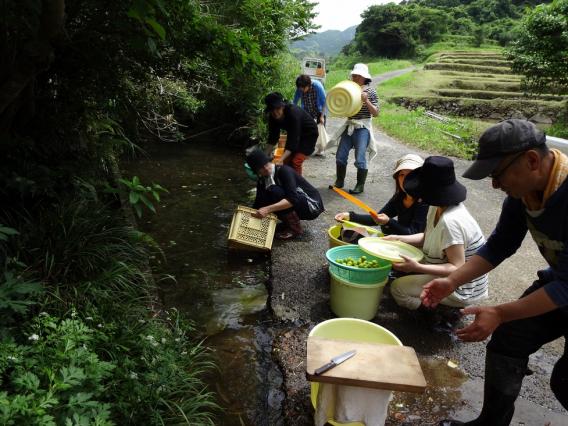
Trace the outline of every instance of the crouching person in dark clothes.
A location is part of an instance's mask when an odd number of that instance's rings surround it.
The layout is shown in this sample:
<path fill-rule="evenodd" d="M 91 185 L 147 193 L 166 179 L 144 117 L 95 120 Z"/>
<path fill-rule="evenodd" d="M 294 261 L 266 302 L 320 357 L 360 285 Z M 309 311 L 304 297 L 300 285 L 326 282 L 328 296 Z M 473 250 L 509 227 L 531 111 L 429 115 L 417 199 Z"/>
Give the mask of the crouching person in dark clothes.
<path fill-rule="evenodd" d="M 259 150 L 254 150 L 246 158 L 247 163 L 250 167 L 259 177 L 257 184 L 257 193 L 253 208 L 257 209 L 255 217 L 262 218 L 274 212 L 284 224 L 284 228 L 277 233 L 276 237 L 283 240 L 291 239 L 302 235 L 303 231 L 300 220 L 312 220 L 318 217 L 324 210 L 323 202 L 319 193 L 308 181 L 294 171 L 291 167 L 285 165 L 279 166 L 272 164 L 265 153 Z"/>

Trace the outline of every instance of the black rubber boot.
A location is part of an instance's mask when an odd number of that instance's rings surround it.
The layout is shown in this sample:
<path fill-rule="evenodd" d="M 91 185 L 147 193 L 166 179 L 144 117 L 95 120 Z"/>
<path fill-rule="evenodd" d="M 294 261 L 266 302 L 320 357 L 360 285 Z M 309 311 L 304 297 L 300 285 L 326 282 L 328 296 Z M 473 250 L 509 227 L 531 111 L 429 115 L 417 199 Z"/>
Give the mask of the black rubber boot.
<path fill-rule="evenodd" d="M 338 188 L 343 188 L 345 179 L 347 166 L 336 163 L 336 180 L 334 184 L 329 186 L 329 189 L 332 189 L 334 186 Z"/>
<path fill-rule="evenodd" d="M 514 413 L 514 404 L 520 391 L 523 379 L 527 370 L 528 359 L 524 359 L 514 358 L 497 354 L 487 351 L 486 360 L 483 408 L 478 418 L 468 422 L 462 422 L 450 420 L 445 420 L 439 423 L 440 426 L 454 426 L 458 425 L 475 426 L 509 426 Z"/>
<path fill-rule="evenodd" d="M 351 190 L 349 190 L 349 193 L 354 194 L 359 194 L 363 192 L 364 192 L 364 187 L 368 172 L 368 169 L 357 169 L 357 182 L 355 188 Z"/>

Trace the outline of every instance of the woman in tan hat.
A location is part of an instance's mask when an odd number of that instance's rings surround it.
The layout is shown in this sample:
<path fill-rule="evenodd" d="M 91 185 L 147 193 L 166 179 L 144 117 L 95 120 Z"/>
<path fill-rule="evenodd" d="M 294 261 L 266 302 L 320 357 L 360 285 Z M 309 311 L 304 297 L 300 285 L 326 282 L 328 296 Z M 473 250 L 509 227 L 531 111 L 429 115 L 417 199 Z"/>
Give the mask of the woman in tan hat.
<path fill-rule="evenodd" d="M 392 176 L 395 181 L 395 192 L 389 201 L 382 207 L 376 219 L 367 214 L 357 214 L 353 212 L 344 212 L 336 214 L 335 218 L 339 221 L 346 220 L 369 226 L 380 225 L 383 233 L 387 235 L 391 234 L 408 235 L 423 232 L 426 224 L 426 217 L 429 206 L 421 201 L 414 198 L 404 191 L 403 184 L 406 177 L 412 170 L 422 166 L 424 160 L 416 154 L 407 154 L 398 160 L 395 165 L 394 171 Z"/>

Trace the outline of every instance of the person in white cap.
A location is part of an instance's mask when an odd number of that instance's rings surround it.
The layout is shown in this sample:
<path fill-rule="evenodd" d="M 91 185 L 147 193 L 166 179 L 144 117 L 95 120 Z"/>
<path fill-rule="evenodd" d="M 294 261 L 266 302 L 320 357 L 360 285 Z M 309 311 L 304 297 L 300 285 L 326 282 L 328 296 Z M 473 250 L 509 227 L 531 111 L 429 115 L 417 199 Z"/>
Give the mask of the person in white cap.
<path fill-rule="evenodd" d="M 384 205 L 375 219 L 369 214 L 358 214 L 354 212 L 344 212 L 336 214 L 335 218 L 339 221 L 346 220 L 355 222 L 360 224 L 372 226 L 379 224 L 382 230 L 385 235 L 393 234 L 404 235 L 409 235 L 419 233 L 424 231 L 426 224 L 426 219 L 429 206 L 421 201 L 411 196 L 404 191 L 403 183 L 407 175 L 413 170 L 423 165 L 423 159 L 415 154 L 407 154 L 398 160 L 395 165 L 394 171 L 392 176 L 395 181 L 395 192 L 388 202 Z"/>
<path fill-rule="evenodd" d="M 366 64 L 358 63 L 354 67 L 350 74 L 351 79 L 362 87 L 361 97 L 362 107 L 358 113 L 348 118 L 332 139 L 336 139 L 340 138 L 339 146 L 336 155 L 336 180 L 333 186 L 339 188 L 343 187 L 346 174 L 349 153 L 351 149 L 355 149 L 355 166 L 357 169 L 357 185 L 349 192 L 353 194 L 359 194 L 363 192 L 368 170 L 366 155 L 366 151 L 376 152 L 374 136 L 373 137 L 372 118 L 378 115 L 379 111 L 378 97 L 375 89 L 368 86 L 372 80 Z"/>

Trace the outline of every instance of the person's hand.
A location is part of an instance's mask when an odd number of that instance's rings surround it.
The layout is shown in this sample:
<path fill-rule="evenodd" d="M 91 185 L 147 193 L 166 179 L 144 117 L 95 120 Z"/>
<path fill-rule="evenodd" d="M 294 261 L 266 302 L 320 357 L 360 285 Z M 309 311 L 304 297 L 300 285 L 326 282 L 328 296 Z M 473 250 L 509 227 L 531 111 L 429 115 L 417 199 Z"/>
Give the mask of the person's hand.
<path fill-rule="evenodd" d="M 404 261 L 402 262 L 393 262 L 392 264 L 392 268 L 398 271 L 405 272 L 405 273 L 418 272 L 420 264 L 415 260 L 407 256 L 401 254 L 400 257 L 404 259 Z"/>
<path fill-rule="evenodd" d="M 461 311 L 463 315 L 467 315 L 472 314 L 476 316 L 472 323 L 465 327 L 456 331 L 456 335 L 463 341 L 473 342 L 477 341 L 481 341 L 485 339 L 503 322 L 500 313 L 495 307 L 481 306 L 475 306 L 462 309 Z"/>
<path fill-rule="evenodd" d="M 350 219 L 350 214 L 347 212 L 340 212 L 335 215 L 335 220 L 340 222 L 345 220 L 349 221 Z"/>
<path fill-rule="evenodd" d="M 384 225 L 389 222 L 390 219 L 389 216 L 383 213 L 380 213 L 376 215 L 378 216 L 372 216 L 375 222 L 380 225 Z"/>
<path fill-rule="evenodd" d="M 274 159 L 272 160 L 273 164 L 278 165 L 283 165 L 283 160 L 281 156 L 280 158 Z"/>
<path fill-rule="evenodd" d="M 263 207 L 259 209 L 254 213 L 252 213 L 252 216 L 260 219 L 265 218 L 269 213 L 270 215 L 270 211 L 267 207 Z"/>
<path fill-rule="evenodd" d="M 368 93 L 364 91 L 362 91 L 361 94 L 361 99 L 363 103 L 367 103 L 366 102 L 368 99 Z"/>
<path fill-rule="evenodd" d="M 451 294 L 455 291 L 456 287 L 454 281 L 447 277 L 443 277 L 441 278 L 437 278 L 425 284 L 422 291 L 420 295 L 421 300 L 423 305 L 427 307 L 432 308 L 436 307 L 441 301 L 443 299 Z"/>
<path fill-rule="evenodd" d="M 392 234 L 393 235 L 387 235 L 381 238 L 388 241 L 402 241 L 402 240 L 400 235 L 396 235 Z"/>

